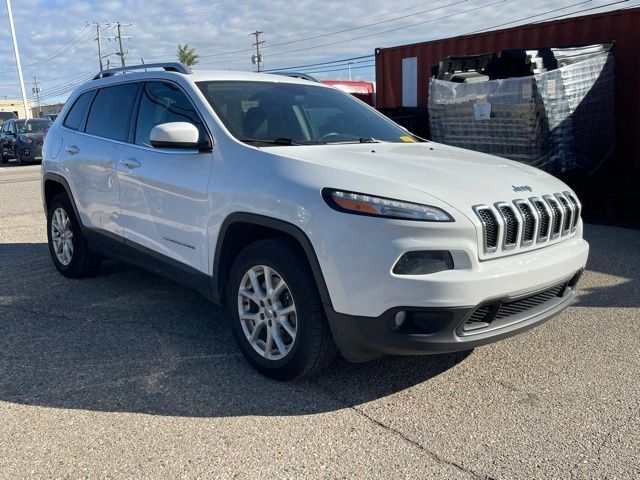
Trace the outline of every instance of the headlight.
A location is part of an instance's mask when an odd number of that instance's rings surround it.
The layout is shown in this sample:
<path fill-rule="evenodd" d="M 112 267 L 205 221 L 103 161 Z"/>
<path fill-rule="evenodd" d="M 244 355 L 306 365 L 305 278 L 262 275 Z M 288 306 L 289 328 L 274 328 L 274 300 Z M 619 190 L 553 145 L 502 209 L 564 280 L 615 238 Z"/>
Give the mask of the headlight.
<path fill-rule="evenodd" d="M 33 141 L 34 140 L 26 135 L 19 135 L 19 139 L 24 143 L 32 143 Z"/>
<path fill-rule="evenodd" d="M 455 220 L 450 215 L 440 208 L 432 206 L 419 204 L 364 194 L 330 189 L 323 189 L 322 193 L 325 200 L 331 208 L 343 212 L 385 218 L 435 222 L 452 222 Z"/>

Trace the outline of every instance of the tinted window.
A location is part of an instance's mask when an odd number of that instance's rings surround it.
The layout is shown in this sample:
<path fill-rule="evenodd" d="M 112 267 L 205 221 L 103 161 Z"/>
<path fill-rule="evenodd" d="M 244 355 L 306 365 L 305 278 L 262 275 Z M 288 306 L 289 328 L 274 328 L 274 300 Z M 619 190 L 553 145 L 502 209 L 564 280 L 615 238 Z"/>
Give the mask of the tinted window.
<path fill-rule="evenodd" d="M 238 138 L 249 143 L 282 143 L 277 140 L 289 140 L 296 143 L 312 145 L 336 143 L 357 143 L 369 139 L 390 142 L 411 142 L 420 140 L 351 96 L 333 88 L 315 85 L 268 82 L 234 81 L 211 81 L 197 83 L 201 90 L 226 127 Z"/>
<path fill-rule="evenodd" d="M 134 104 L 138 86 L 137 84 L 124 84 L 111 87 L 103 88 L 99 90 L 92 104 L 85 131 L 90 134 L 121 141 L 126 141 L 128 137 L 131 112 Z"/>
<path fill-rule="evenodd" d="M 71 108 L 65 119 L 64 124 L 67 127 L 71 129 L 77 130 L 80 128 L 82 120 L 87 109 L 94 92 L 86 92 L 79 97 Z"/>
<path fill-rule="evenodd" d="M 150 82 L 145 85 L 140 104 L 137 121 L 135 139 L 135 144 L 150 146 L 150 131 L 157 125 L 172 122 L 188 122 L 197 126 L 200 131 L 200 141 L 204 140 L 204 131 L 196 111 L 187 97 L 179 88 L 171 84 L 159 82 Z"/>
<path fill-rule="evenodd" d="M 18 120 L 16 123 L 16 127 L 18 127 L 18 133 L 44 133 L 48 130 L 52 123 L 47 120 L 41 120 L 35 119 L 33 120 Z"/>

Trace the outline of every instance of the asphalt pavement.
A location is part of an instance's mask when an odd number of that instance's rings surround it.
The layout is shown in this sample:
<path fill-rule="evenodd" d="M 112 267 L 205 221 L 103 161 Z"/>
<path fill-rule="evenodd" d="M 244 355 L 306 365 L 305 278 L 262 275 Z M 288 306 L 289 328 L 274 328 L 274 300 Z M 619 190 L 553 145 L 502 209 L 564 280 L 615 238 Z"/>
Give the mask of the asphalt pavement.
<path fill-rule="evenodd" d="M 115 261 L 106 261 L 96 278 L 69 280 L 55 272 L 46 244 L 45 220 L 40 195 L 39 166 L 10 166 L 0 167 L 0 478 L 393 478 L 494 479 L 640 478 L 640 231 L 587 224 L 586 235 L 592 246 L 588 269 L 581 282 L 578 301 L 555 319 L 522 335 L 469 352 L 428 357 L 389 357 L 365 364 L 350 364 L 340 359 L 322 376 L 294 383 L 280 383 L 266 379 L 249 367 L 237 350 L 224 312 L 194 291 L 153 274 Z"/>

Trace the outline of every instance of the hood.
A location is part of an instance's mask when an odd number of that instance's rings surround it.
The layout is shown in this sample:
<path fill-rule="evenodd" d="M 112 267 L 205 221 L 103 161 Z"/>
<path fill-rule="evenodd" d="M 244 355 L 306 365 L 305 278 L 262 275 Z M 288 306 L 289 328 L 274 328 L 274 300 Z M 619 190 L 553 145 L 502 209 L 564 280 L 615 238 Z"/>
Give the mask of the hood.
<path fill-rule="evenodd" d="M 23 136 L 33 140 L 34 141 L 43 141 L 44 139 L 45 133 L 41 132 L 38 132 L 34 133 L 22 133 L 18 135 L 18 139 L 21 136 Z"/>
<path fill-rule="evenodd" d="M 340 145 L 271 147 L 269 151 L 277 150 L 280 155 L 334 167 L 406 185 L 435 197 L 464 211 L 473 205 L 484 204 L 555 193 L 569 189 L 560 180 L 538 169 L 516 162 L 485 154 L 430 142 L 422 143 L 381 143 Z M 361 192 L 373 194 L 377 192 Z M 354 184 L 353 189 L 359 188 Z"/>

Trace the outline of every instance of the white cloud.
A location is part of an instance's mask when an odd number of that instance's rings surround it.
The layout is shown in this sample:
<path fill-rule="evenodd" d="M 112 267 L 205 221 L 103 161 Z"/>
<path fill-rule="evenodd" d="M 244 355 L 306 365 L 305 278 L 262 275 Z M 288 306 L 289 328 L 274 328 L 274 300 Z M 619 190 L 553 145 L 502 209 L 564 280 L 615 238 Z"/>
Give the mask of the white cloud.
<path fill-rule="evenodd" d="M 13 9 L 27 88 L 30 93 L 34 74 L 40 79 L 46 102 L 63 99 L 67 94 L 55 95 L 97 70 L 97 48 L 94 28 L 86 27 L 85 23 L 115 21 L 133 24 L 123 29 L 131 39 L 124 42 L 128 52 L 127 63 L 139 63 L 141 57 L 147 62 L 166 60 L 175 61 L 178 43 L 189 42 L 202 57 L 199 68 L 251 70 L 252 38 L 249 34 L 256 29 L 264 30 L 266 68 L 281 68 L 374 53 L 375 47 L 384 47 L 458 35 L 575 3 L 580 0 L 554 1 L 505 0 L 500 4 L 469 11 L 480 6 L 493 4 L 499 0 L 414 0 L 402 2 L 383 0 L 318 1 L 310 0 L 192 0 L 185 4 L 171 0 L 140 1 L 136 0 L 14 0 Z M 0 8 L 0 96 L 16 97 L 19 93 L 6 11 L 3 4 Z M 113 54 L 117 42 L 105 38 L 116 34 L 114 28 L 104 32 L 104 48 L 113 66 L 119 64 L 119 58 Z M 367 62 L 353 65 L 353 79 L 373 80 L 374 72 Z M 560 11 L 556 15 L 574 10 L 608 3 L 613 0 L 595 0 L 588 4 Z M 346 78 L 347 71 L 316 73 L 319 78 Z M 457 13 L 461 14 L 438 20 L 434 19 Z M 378 35 L 374 34 L 392 29 L 397 30 Z M 348 29 L 352 30 L 334 34 L 329 33 Z M 429 22 L 414 26 L 417 22 Z M 365 28 L 356 28 L 376 23 Z"/>

